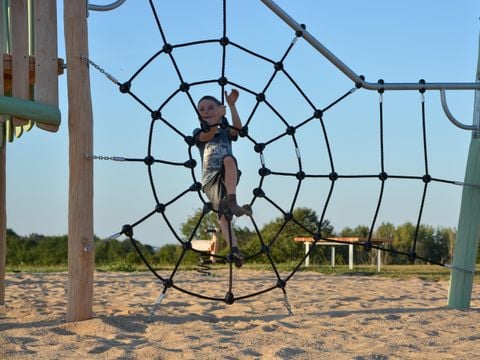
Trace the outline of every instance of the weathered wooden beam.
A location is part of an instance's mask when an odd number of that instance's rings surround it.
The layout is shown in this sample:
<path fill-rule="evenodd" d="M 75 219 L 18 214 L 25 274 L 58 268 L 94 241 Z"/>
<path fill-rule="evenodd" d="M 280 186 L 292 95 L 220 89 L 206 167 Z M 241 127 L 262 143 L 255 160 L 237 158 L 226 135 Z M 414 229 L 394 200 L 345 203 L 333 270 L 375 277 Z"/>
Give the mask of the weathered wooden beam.
<path fill-rule="evenodd" d="M 4 117 L 0 115 L 0 305 L 5 305 L 5 278 L 6 256 L 6 232 L 7 234 L 6 213 L 6 147 L 4 143 L 5 139 L 5 123 L 2 121 Z M 4 49 L 4 45 L 5 34 L 3 34 L 4 27 L 0 26 L 0 49 Z M 4 13 L 4 8 L 0 2 L 0 25 L 6 15 Z M 3 77 L 0 75 L 0 95 L 3 95 Z M 3 62 L 0 62 L 0 74 L 3 74 Z"/>
<path fill-rule="evenodd" d="M 64 0 L 64 32 L 66 49 L 68 101 L 69 157 L 69 175 L 68 238 L 68 274 L 67 297 L 67 321 L 77 321 L 89 319 L 93 316 L 93 285 L 95 260 L 93 222 L 93 162 L 86 156 L 93 153 L 93 120 L 89 70 L 87 64 L 82 58 L 88 56 L 88 45 L 87 8 L 84 1 L 72 0 Z"/>
<path fill-rule="evenodd" d="M 34 37 L 35 73 L 36 75 L 34 87 L 34 100 L 41 103 L 58 107 L 58 86 L 57 35 L 57 19 L 56 0 L 42 0 L 36 2 L 34 8 Z M 59 129 L 59 124 L 54 125 L 36 122 L 36 125 L 40 128 L 48 131 L 55 132 Z"/>
<path fill-rule="evenodd" d="M 12 88 L 12 54 L 3 54 L 3 71 L 4 77 L 3 75 L 4 84 L 3 88 L 5 94 L 11 92 Z M 36 77 L 36 65 L 35 56 L 29 56 L 29 84 L 34 86 Z M 65 63 L 63 59 L 59 58 L 56 61 L 57 75 L 63 75 L 65 67 Z"/>
<path fill-rule="evenodd" d="M 23 99 L 29 99 L 30 97 L 29 78 L 28 80 L 29 73 L 28 69 L 29 63 L 28 32 L 28 0 L 16 0 L 11 2 L 10 6 L 11 16 L 11 38 L 12 60 L 12 96 Z M 29 119 L 23 119 L 15 117 L 12 117 L 12 121 L 15 126 L 20 126 L 29 124 Z"/>

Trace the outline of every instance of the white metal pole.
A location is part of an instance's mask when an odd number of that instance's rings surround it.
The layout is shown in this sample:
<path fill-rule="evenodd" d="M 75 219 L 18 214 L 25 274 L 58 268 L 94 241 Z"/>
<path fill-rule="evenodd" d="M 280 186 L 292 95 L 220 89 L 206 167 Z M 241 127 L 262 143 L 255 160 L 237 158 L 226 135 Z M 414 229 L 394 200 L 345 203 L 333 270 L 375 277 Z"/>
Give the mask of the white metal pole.
<path fill-rule="evenodd" d="M 378 249 L 377 250 L 377 272 L 380 272 L 381 270 L 381 256 L 382 250 Z"/>
<path fill-rule="evenodd" d="M 305 265 L 307 268 L 310 264 L 309 259 L 309 255 L 306 254 L 309 254 L 310 247 L 310 243 L 308 241 L 306 242 L 305 243 L 305 254 L 307 255 L 305 259 Z"/>
<path fill-rule="evenodd" d="M 349 244 L 349 269 L 352 270 L 353 270 L 354 253 L 354 246 L 353 244 Z"/>

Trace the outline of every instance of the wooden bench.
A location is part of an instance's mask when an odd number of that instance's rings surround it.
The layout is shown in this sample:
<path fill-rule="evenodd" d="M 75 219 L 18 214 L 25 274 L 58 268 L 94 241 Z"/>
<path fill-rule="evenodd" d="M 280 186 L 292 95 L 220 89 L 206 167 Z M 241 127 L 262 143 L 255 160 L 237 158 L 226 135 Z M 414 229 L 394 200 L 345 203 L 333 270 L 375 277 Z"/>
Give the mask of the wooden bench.
<path fill-rule="evenodd" d="M 324 245 L 331 246 L 331 266 L 334 267 L 335 265 L 335 250 L 336 246 L 349 246 L 349 269 L 352 270 L 354 261 L 354 253 L 353 249 L 356 243 L 363 243 L 367 241 L 367 238 L 355 237 L 333 237 L 328 239 L 332 241 L 322 240 L 318 241 L 316 245 Z M 293 241 L 301 242 L 305 243 L 305 254 L 309 253 L 311 245 L 314 241 L 312 237 L 295 237 Z M 372 244 L 384 244 L 389 243 L 393 240 L 384 238 L 372 238 L 371 241 Z M 377 249 L 377 271 L 379 272 L 381 269 L 381 250 Z M 305 265 L 307 268 L 310 264 L 309 254 L 305 259 Z"/>

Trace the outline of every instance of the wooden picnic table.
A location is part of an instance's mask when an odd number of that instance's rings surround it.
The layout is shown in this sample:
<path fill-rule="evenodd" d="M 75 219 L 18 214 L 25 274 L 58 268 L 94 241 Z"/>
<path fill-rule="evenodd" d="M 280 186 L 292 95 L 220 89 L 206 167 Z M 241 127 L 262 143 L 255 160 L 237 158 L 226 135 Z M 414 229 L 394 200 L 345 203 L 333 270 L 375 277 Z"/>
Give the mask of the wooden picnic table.
<path fill-rule="evenodd" d="M 368 238 L 358 237 L 332 237 L 327 240 L 319 240 L 316 245 L 322 245 L 331 246 L 331 266 L 334 267 L 335 265 L 335 250 L 336 246 L 349 246 L 349 269 L 352 270 L 354 262 L 354 253 L 353 249 L 356 243 L 362 243 L 367 242 Z M 309 254 L 310 248 L 311 244 L 315 241 L 312 237 L 295 237 L 293 241 L 301 242 L 305 243 L 305 254 Z M 389 243 L 393 240 L 385 238 L 372 238 L 371 241 L 372 244 L 384 244 Z M 377 248 L 377 271 L 380 272 L 381 268 L 381 250 Z M 310 263 L 309 255 L 305 259 L 305 266 L 308 267 Z"/>

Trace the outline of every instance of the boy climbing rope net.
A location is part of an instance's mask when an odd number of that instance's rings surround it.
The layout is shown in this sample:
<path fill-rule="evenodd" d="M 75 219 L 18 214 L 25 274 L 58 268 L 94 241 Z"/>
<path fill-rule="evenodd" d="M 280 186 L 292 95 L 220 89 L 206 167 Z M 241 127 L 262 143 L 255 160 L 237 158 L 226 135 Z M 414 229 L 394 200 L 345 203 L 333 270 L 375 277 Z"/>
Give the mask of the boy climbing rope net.
<path fill-rule="evenodd" d="M 239 96 L 238 90 L 234 89 L 229 94 L 225 91 L 225 98 L 230 110 L 232 121 L 232 126 L 230 126 L 226 117 L 226 108 L 218 99 L 209 95 L 202 97 L 198 103 L 198 111 L 203 127 L 195 129 L 193 134 L 202 159 L 202 180 L 203 190 L 211 203 L 214 210 L 218 212 L 221 231 L 230 245 L 236 267 L 242 267 L 244 257 L 238 248 L 237 240 L 230 226 L 230 221 L 233 216 L 251 215 L 251 209 L 249 205 L 238 206 L 236 198 L 236 189 L 240 175 L 235 157 L 232 151 L 232 141 L 236 141 L 238 137 L 238 130 L 242 128 L 242 123 L 236 108 L 236 102 Z"/>

